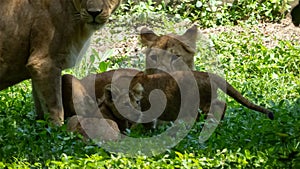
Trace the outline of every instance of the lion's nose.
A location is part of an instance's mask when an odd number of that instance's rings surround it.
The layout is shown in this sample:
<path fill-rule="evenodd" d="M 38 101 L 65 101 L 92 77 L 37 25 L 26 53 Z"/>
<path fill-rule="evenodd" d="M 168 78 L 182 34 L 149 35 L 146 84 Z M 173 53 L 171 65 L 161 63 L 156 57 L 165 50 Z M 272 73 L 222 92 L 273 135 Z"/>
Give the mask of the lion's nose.
<path fill-rule="evenodd" d="M 87 11 L 89 15 L 90 15 L 94 18 L 95 18 L 102 13 L 103 10 L 99 9 L 91 9 Z"/>

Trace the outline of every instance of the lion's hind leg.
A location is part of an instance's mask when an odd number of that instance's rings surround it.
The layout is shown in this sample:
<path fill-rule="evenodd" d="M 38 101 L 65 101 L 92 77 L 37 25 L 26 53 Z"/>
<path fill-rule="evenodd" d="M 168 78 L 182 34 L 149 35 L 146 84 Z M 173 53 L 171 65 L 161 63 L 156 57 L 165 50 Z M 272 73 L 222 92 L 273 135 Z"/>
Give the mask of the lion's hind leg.
<path fill-rule="evenodd" d="M 201 131 L 199 138 L 199 142 L 203 142 L 207 140 L 209 138 L 220 123 L 220 122 L 224 117 L 225 112 L 226 108 L 226 103 L 217 99 L 216 99 L 211 102 L 209 112 L 207 113 L 207 117 L 205 121 L 204 125 Z"/>
<path fill-rule="evenodd" d="M 227 107 L 226 103 L 217 99 L 216 99 L 212 101 L 210 109 L 209 116 L 212 115 L 213 115 L 214 118 L 219 121 L 220 120 L 224 119 L 225 113 Z"/>

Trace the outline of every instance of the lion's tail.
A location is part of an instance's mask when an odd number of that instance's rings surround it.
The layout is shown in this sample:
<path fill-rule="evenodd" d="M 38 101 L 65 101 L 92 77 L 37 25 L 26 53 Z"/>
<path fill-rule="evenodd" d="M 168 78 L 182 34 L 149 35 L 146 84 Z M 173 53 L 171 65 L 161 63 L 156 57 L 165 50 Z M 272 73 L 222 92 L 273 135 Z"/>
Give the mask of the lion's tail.
<path fill-rule="evenodd" d="M 230 84 L 224 79 L 221 77 L 215 74 L 209 74 L 211 81 L 212 79 L 214 83 L 217 84 L 218 88 L 219 88 L 228 95 L 235 99 L 238 102 L 248 108 L 253 110 L 258 111 L 267 115 L 268 115 L 269 118 L 273 120 L 274 118 L 273 112 L 263 107 L 257 105 L 253 103 L 248 100 L 239 92 Z"/>

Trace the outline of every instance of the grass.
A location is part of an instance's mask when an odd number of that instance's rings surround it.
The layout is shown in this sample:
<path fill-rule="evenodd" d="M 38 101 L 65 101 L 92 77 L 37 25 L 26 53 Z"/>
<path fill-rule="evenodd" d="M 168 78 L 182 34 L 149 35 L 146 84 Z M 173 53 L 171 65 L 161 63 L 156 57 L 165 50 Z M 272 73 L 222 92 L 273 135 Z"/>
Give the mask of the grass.
<path fill-rule="evenodd" d="M 299 67 L 300 43 L 280 40 L 277 46 L 270 48 L 263 44 L 264 35 L 255 35 L 251 33 L 251 25 L 246 24 L 242 33 L 230 31 L 210 36 L 215 50 L 212 54 L 199 47 L 196 62 L 196 70 L 214 70 L 222 72 L 223 76 L 246 97 L 255 103 L 271 109 L 275 114 L 275 119 L 271 121 L 261 114 L 243 107 L 230 98 L 226 98 L 228 106 L 225 118 L 207 142 L 199 144 L 198 139 L 203 120 L 196 123 L 188 134 L 179 144 L 162 154 L 151 157 L 139 155 L 134 159 L 121 153 L 110 153 L 91 142 L 85 142 L 81 140 L 82 136 L 66 132 L 66 126 L 59 128 L 50 126 L 44 121 L 35 121 L 30 81 L 26 81 L 0 92 L 0 168 L 300 168 L 300 84 Z M 129 62 L 128 56 L 115 57 L 112 52 L 108 51 L 108 60 L 97 62 L 97 52 L 93 51 L 93 63 L 102 64 L 93 71 L 104 71 L 111 68 L 122 67 L 142 67 L 138 61 Z M 171 23 L 167 23 L 168 30 L 175 30 Z M 135 136 L 141 136 L 144 131 L 136 131 Z M 83 68 L 95 68 L 92 64 Z M 115 27 L 114 23 L 106 26 Z M 127 16 L 119 18 L 125 20 Z M 199 54 L 211 54 L 207 56 Z M 200 41 L 198 46 L 202 46 Z"/>

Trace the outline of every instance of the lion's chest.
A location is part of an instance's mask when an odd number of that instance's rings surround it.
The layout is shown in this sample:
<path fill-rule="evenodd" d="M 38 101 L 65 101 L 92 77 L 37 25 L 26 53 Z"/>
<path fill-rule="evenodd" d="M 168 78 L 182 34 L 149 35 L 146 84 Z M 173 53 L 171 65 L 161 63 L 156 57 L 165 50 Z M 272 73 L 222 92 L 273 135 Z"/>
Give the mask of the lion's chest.
<path fill-rule="evenodd" d="M 76 46 L 71 46 L 70 51 L 69 58 L 66 62 L 65 68 L 67 68 L 72 67 L 82 59 L 89 47 L 90 43 L 89 39 L 88 41 L 85 42 L 81 48 L 77 48 Z"/>
<path fill-rule="evenodd" d="M 56 59 L 59 65 L 61 65 L 61 68 L 64 69 L 73 67 L 76 63 L 80 62 L 83 57 L 85 54 L 89 46 L 90 42 L 89 38 L 88 40 L 76 42 L 76 41 L 71 42 L 67 43 L 66 44 L 64 48 L 61 46 L 62 47 L 57 50 L 59 51 L 57 55 L 53 57 L 57 57 Z"/>

